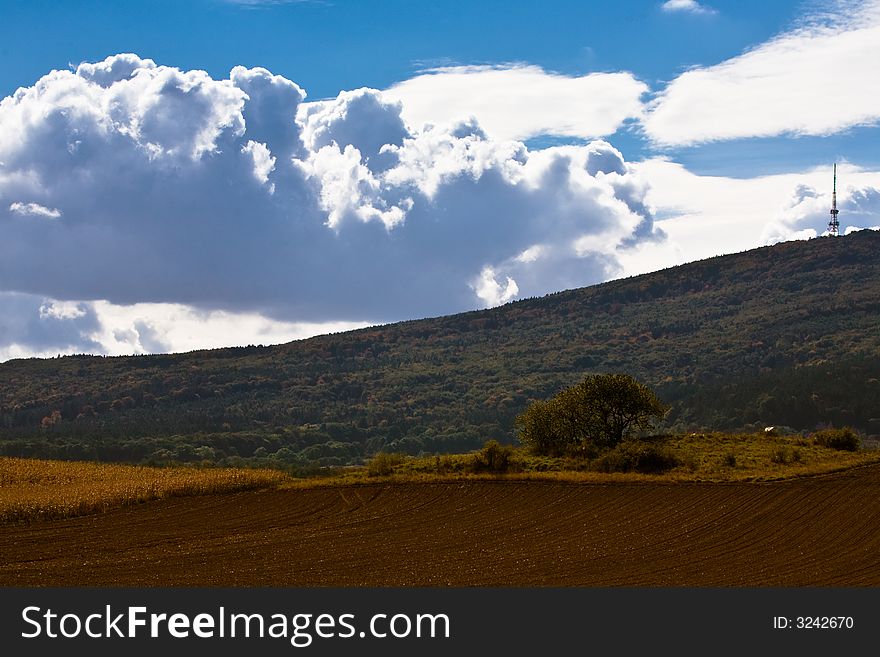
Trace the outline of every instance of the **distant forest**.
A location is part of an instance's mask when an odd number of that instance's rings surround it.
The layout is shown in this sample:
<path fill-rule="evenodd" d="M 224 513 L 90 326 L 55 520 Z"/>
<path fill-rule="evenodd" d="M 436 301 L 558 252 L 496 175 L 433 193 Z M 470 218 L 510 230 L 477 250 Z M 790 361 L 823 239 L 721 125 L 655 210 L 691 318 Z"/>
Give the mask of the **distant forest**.
<path fill-rule="evenodd" d="M 0 365 L 0 454 L 109 461 L 251 463 L 302 467 L 353 464 L 380 450 L 412 454 L 458 452 L 476 448 L 488 439 L 514 442 L 513 420 L 532 400 L 547 398 L 591 373 L 624 372 L 651 386 L 672 409 L 661 431 L 752 430 L 768 425 L 787 425 L 803 431 L 826 425 L 850 425 L 867 434 L 880 434 L 880 232 L 863 231 L 844 237 L 791 242 L 697 262 L 649 274 L 509 304 L 493 309 L 364 329 L 268 347 L 256 346 L 166 355 L 123 357 L 78 356 L 10 361 Z"/>

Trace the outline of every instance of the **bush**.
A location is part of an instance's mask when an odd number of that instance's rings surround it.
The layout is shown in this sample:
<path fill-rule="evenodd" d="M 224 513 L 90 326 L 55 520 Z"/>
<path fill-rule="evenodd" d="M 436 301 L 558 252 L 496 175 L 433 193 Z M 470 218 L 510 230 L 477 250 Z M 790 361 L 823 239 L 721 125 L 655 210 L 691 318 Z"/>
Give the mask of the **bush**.
<path fill-rule="evenodd" d="M 734 452 L 729 452 L 724 455 L 723 460 L 724 465 L 731 468 L 735 468 L 737 465 L 737 458 Z"/>
<path fill-rule="evenodd" d="M 662 473 L 680 465 L 680 461 L 670 449 L 654 445 L 630 441 L 622 443 L 599 458 L 595 464 L 596 469 L 603 472 L 621 472 Z"/>
<path fill-rule="evenodd" d="M 481 450 L 474 454 L 472 465 L 473 472 L 482 472 L 503 473 L 509 470 L 513 453 L 513 448 L 507 445 L 503 446 L 495 440 L 489 440 Z"/>
<path fill-rule="evenodd" d="M 771 456 L 771 462 L 779 464 L 800 463 L 802 456 L 800 450 L 787 447 L 780 447 L 775 450 Z"/>
<path fill-rule="evenodd" d="M 857 451 L 860 446 L 860 438 L 856 431 L 850 427 L 846 427 L 839 429 L 835 429 L 831 428 L 815 432 L 812 437 L 815 443 L 821 446 L 837 450 L 850 451 Z"/>
<path fill-rule="evenodd" d="M 388 476 L 394 473 L 395 467 L 403 463 L 405 459 L 404 455 L 397 453 L 391 453 L 379 452 L 370 459 L 367 465 L 367 473 L 369 477 Z"/>

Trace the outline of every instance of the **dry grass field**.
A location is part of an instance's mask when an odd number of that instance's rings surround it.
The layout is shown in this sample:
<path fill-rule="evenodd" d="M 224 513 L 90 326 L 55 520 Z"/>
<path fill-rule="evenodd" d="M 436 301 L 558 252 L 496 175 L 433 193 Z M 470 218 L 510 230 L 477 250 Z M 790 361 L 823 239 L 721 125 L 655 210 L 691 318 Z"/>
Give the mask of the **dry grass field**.
<path fill-rule="evenodd" d="M 363 483 L 379 479 L 401 482 L 496 478 L 500 473 L 505 479 L 582 482 L 706 482 L 769 481 L 830 473 L 848 468 L 880 462 L 880 450 L 873 443 L 865 449 L 850 451 L 825 447 L 809 437 L 750 434 L 707 433 L 678 435 L 654 439 L 644 444 L 671 456 L 673 464 L 661 472 L 618 471 L 614 472 L 602 471 L 602 459 L 536 456 L 521 448 L 508 448 L 509 462 L 503 473 L 489 472 L 474 465 L 481 453 L 413 457 L 400 454 L 379 454 L 364 468 L 353 467 L 341 469 L 334 476 L 298 481 L 294 486 L 307 487 L 345 483 Z"/>
<path fill-rule="evenodd" d="M 586 482 L 465 479 L 432 482 L 376 480 L 369 483 L 303 488 L 286 487 L 229 494 L 168 498 L 91 515 L 43 522 L 7 524 L 0 528 L 0 585 L 9 586 L 451 586 L 879 586 L 880 577 L 880 463 L 830 473 L 772 481 L 676 482 L 664 478 Z"/>
<path fill-rule="evenodd" d="M 236 469 L 156 468 L 109 464 L 36 460 L 0 457 L 0 523 L 44 519 L 55 519 L 106 511 L 113 508 L 165 498 L 241 491 L 276 485 L 287 478 L 283 474 L 271 471 Z"/>

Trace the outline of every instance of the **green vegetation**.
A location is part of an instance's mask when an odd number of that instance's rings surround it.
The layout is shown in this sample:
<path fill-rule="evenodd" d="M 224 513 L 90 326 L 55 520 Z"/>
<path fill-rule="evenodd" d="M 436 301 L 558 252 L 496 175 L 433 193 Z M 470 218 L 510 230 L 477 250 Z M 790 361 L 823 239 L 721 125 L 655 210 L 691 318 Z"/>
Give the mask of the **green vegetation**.
<path fill-rule="evenodd" d="M 585 454 L 557 456 L 538 455 L 525 447 L 511 447 L 490 440 L 483 448 L 468 453 L 417 457 L 400 454 L 379 454 L 365 466 L 325 471 L 323 476 L 299 481 L 298 487 L 365 483 L 379 477 L 397 482 L 480 478 L 484 477 L 517 479 L 604 482 L 616 480 L 719 481 L 772 480 L 827 473 L 851 467 L 880 462 L 880 450 L 845 451 L 817 444 L 813 436 L 767 436 L 762 431 L 754 434 L 696 433 L 659 436 L 625 440 L 615 447 L 591 456 Z"/>
<path fill-rule="evenodd" d="M 813 434 L 813 440 L 818 444 L 832 449 L 850 451 L 857 451 L 860 446 L 860 439 L 856 431 L 849 427 L 845 427 L 841 429 L 827 429 L 818 431 Z"/>
<path fill-rule="evenodd" d="M 547 399 L 593 372 L 625 372 L 651 387 L 670 410 L 658 431 L 681 434 L 711 430 L 752 433 L 770 425 L 786 425 L 805 432 L 825 426 L 850 426 L 869 437 L 880 433 L 880 232 L 861 231 L 845 237 L 786 243 L 482 311 L 371 328 L 270 347 L 250 347 L 165 355 L 110 358 L 80 356 L 0 363 L 0 455 L 145 463 L 209 463 L 280 468 L 302 473 L 317 467 L 364 463 L 379 451 L 416 455 L 457 453 L 475 449 L 491 439 L 513 442 L 515 420 L 534 400 Z"/>
<path fill-rule="evenodd" d="M 648 443 L 632 441 L 623 443 L 604 453 L 596 461 L 596 468 L 603 472 L 625 472 L 660 473 L 668 471 L 681 464 L 680 460 L 672 449 Z"/>
<path fill-rule="evenodd" d="M 626 437 L 635 431 L 644 432 L 651 428 L 653 418 L 661 419 L 668 410 L 648 387 L 625 374 L 601 374 L 587 377 L 577 385 L 562 391 L 549 400 L 533 402 L 516 420 L 520 442 L 529 447 L 537 454 L 552 455 L 615 447 Z"/>
<path fill-rule="evenodd" d="M 396 467 L 403 463 L 405 459 L 404 455 L 392 453 L 379 452 L 372 457 L 367 464 L 367 473 L 369 477 L 388 476 L 394 473 Z"/>
<path fill-rule="evenodd" d="M 482 449 L 474 454 L 472 466 L 473 471 L 477 473 L 485 472 L 496 473 L 506 473 L 510 469 L 513 459 L 514 451 L 512 447 L 508 445 L 502 445 L 494 440 L 489 440 Z"/>

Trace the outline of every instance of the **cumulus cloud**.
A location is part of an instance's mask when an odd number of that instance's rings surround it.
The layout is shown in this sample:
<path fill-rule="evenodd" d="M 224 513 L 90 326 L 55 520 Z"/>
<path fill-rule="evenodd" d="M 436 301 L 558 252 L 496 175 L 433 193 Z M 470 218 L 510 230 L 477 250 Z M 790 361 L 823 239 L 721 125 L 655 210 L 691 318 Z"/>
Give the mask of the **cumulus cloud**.
<path fill-rule="evenodd" d="M 710 15 L 717 14 L 717 10 L 711 7 L 701 4 L 695 0 L 668 0 L 661 5 L 661 9 L 666 12 L 682 12 L 696 14 Z"/>
<path fill-rule="evenodd" d="M 594 73 L 582 76 L 569 76 L 548 72 L 534 65 L 511 65 L 507 66 L 462 66 L 434 68 L 385 90 L 385 97 L 403 103 L 403 118 L 418 129 L 425 124 L 450 124 L 474 117 L 491 137 L 503 140 L 511 139 L 526 140 L 533 137 L 547 135 L 590 139 L 610 135 L 619 129 L 626 120 L 640 117 L 642 112 L 641 96 L 648 91 L 648 87 L 628 72 Z"/>
<path fill-rule="evenodd" d="M 652 102 L 643 123 L 645 134 L 658 145 L 677 146 L 754 136 L 793 135 L 830 135 L 854 126 L 876 124 L 880 116 L 880 78 L 876 74 L 876 64 L 880 59 L 880 0 L 866 0 L 834 4 L 836 12 L 813 16 L 797 27 L 739 56 L 714 66 L 693 68 L 674 79 Z"/>
<path fill-rule="evenodd" d="M 406 119 L 408 100 L 367 88 L 343 93 L 333 100 L 304 104 L 305 92 L 293 82 L 263 69 L 234 68 L 227 79 L 213 79 L 204 71 L 184 71 L 129 54 L 81 65 L 74 71 L 54 71 L 0 102 L 0 283 L 0 292 L 39 302 L 34 321 L 60 322 L 71 332 L 49 345 L 52 349 L 115 352 L 188 347 L 184 338 L 163 341 L 183 314 L 228 330 L 226 342 L 242 343 L 261 317 L 275 336 L 291 336 L 303 326 L 327 322 L 373 322 L 447 313 L 604 280 L 620 270 L 620 258 L 641 244 L 662 242 L 647 195 L 649 188 L 633 166 L 606 141 L 531 151 L 520 142 L 497 138 L 475 118 L 423 126 Z M 45 299 L 75 303 L 81 314 L 57 310 L 38 312 Z M 150 315 L 176 317 L 148 330 Z M 123 315 L 125 325 L 108 332 L 104 328 Z M 4 342 L 19 344 L 22 330 Z"/>
<path fill-rule="evenodd" d="M 363 88 L 352 91 L 343 91 L 333 100 L 300 105 L 299 118 L 303 126 L 303 139 L 311 152 L 332 144 L 353 146 L 373 171 L 384 164 L 393 165 L 394 161 L 382 156 L 383 146 L 401 146 L 410 133 L 401 116 L 402 103 L 386 100 L 381 93 L 372 89 Z"/>

